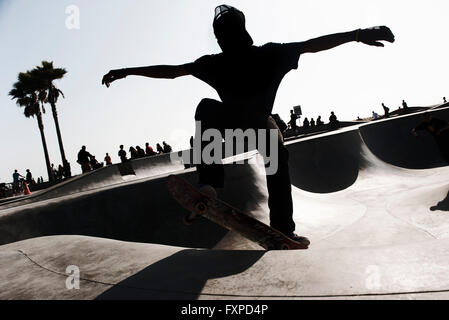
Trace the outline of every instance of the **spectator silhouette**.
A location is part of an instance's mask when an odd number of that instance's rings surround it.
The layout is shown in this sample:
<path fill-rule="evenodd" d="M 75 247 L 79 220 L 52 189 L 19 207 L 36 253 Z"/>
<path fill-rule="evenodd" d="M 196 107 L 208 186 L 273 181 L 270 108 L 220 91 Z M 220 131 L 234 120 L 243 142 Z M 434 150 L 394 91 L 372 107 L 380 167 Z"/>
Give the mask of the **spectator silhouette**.
<path fill-rule="evenodd" d="M 106 166 L 112 165 L 112 160 L 109 154 L 107 152 L 106 155 L 104 159 Z"/>
<path fill-rule="evenodd" d="M 163 151 L 164 153 L 168 153 L 172 152 L 172 147 L 164 141 L 163 142 Z"/>
<path fill-rule="evenodd" d="M 29 185 L 32 184 L 33 180 L 31 171 L 29 170 L 31 169 L 26 169 L 26 173 L 27 171 L 26 175 L 25 180 Z"/>
<path fill-rule="evenodd" d="M 60 163 L 58 166 L 57 177 L 57 179 L 61 180 L 63 178 L 64 174 L 64 169 L 62 165 Z"/>
<path fill-rule="evenodd" d="M 20 182 L 22 177 L 22 182 L 25 177 L 20 174 L 17 169 L 15 169 L 13 175 L 13 192 L 16 193 L 20 192 L 21 190 L 21 184 Z"/>
<path fill-rule="evenodd" d="M 58 176 L 58 172 L 53 163 L 51 165 L 51 171 L 53 178 L 53 180 L 56 180 Z"/>
<path fill-rule="evenodd" d="M 65 178 L 70 178 L 71 176 L 71 166 L 69 162 L 67 161 L 66 160 L 66 165 L 62 168 L 64 168 L 64 172 L 63 174 Z"/>
<path fill-rule="evenodd" d="M 132 145 L 129 149 L 130 154 L 130 158 L 133 159 L 137 159 L 139 156 L 137 151 Z"/>
<path fill-rule="evenodd" d="M 447 103 L 446 97 L 443 97 L 443 103 Z"/>
<path fill-rule="evenodd" d="M 128 160 L 127 158 L 127 154 L 125 150 L 124 151 L 124 146 L 122 145 L 120 145 L 120 149 L 118 153 L 118 157 L 119 156 L 122 163 L 126 162 Z"/>
<path fill-rule="evenodd" d="M 96 170 L 104 166 L 104 162 L 100 163 L 96 160 L 95 156 L 91 156 L 91 161 L 90 161 L 92 169 L 95 170 Z"/>
<path fill-rule="evenodd" d="M 332 111 L 331 110 L 331 114 L 329 118 L 329 124 L 331 129 L 334 130 L 332 129 L 337 129 L 339 126 L 339 121 L 338 121 L 336 116 L 334 112 Z"/>
<path fill-rule="evenodd" d="M 406 100 L 402 100 L 402 106 L 405 112 L 406 109 L 408 109 L 408 106 L 406 102 L 404 101 Z"/>
<path fill-rule="evenodd" d="M 145 157 L 145 151 L 141 148 L 139 147 L 141 146 L 136 146 L 137 156 L 138 158 L 142 158 Z"/>
<path fill-rule="evenodd" d="M 372 111 L 372 115 L 374 120 L 378 119 L 378 114 L 374 111 Z"/>
<path fill-rule="evenodd" d="M 308 128 L 310 127 L 310 123 L 307 117 L 305 117 L 303 123 L 303 128 L 307 129 Z"/>
<path fill-rule="evenodd" d="M 90 162 L 90 160 L 92 156 L 87 150 L 86 152 L 86 146 L 82 146 L 82 147 L 78 154 L 77 161 L 81 166 L 82 172 L 83 174 L 92 170 Z"/>
<path fill-rule="evenodd" d="M 384 116 L 385 118 L 389 118 L 389 108 L 386 106 L 385 105 L 383 102 L 382 105 L 384 112 Z"/>
<path fill-rule="evenodd" d="M 158 154 L 162 154 L 164 153 L 164 149 L 162 147 L 159 143 L 157 143 L 156 148 Z"/>
<path fill-rule="evenodd" d="M 296 133 L 297 126 L 296 121 L 298 118 L 298 117 L 294 112 L 294 110 L 290 110 L 290 123 L 289 121 L 291 129 L 295 131 Z"/>
<path fill-rule="evenodd" d="M 149 144 L 148 141 L 145 145 L 146 147 L 145 151 L 147 156 L 152 156 L 157 154 Z"/>
<path fill-rule="evenodd" d="M 313 127 L 315 127 L 315 121 L 312 117 L 310 121 L 310 126 Z"/>
<path fill-rule="evenodd" d="M 324 125 L 324 123 L 321 119 L 321 116 L 318 116 L 316 123 L 317 127 L 318 126 Z"/>

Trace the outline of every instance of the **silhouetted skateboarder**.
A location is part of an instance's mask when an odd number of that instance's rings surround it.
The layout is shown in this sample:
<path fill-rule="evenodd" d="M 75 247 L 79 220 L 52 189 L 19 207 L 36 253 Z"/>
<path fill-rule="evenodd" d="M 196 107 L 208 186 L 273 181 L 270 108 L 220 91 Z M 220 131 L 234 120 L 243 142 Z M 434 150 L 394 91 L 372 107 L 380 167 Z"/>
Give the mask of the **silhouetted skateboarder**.
<path fill-rule="evenodd" d="M 301 54 L 318 52 L 330 49 L 346 43 L 355 41 L 374 46 L 383 47 L 382 41 L 394 42 L 394 34 L 385 26 L 328 35 L 302 42 L 286 43 L 268 43 L 262 46 L 254 46 L 253 41 L 245 27 L 245 17 L 242 12 L 230 6 L 222 5 L 216 8 L 213 23 L 213 30 L 222 53 L 203 56 L 194 62 L 181 65 L 160 65 L 112 70 L 103 77 L 102 83 L 109 87 L 110 83 L 130 75 L 137 75 L 155 78 L 175 78 L 188 75 L 192 75 L 212 86 L 219 94 L 221 101 L 203 99 L 197 107 L 194 120 L 201 121 L 202 134 L 207 128 L 214 128 L 219 130 L 240 128 L 244 129 L 278 129 L 274 120 L 270 116 L 278 87 L 286 73 L 298 67 L 298 60 Z M 268 203 L 270 211 L 270 225 L 295 240 L 309 244 L 308 239 L 294 234 L 295 224 L 292 217 L 293 210 L 288 162 L 288 150 L 284 147 L 282 138 L 279 134 L 278 153 L 278 169 L 275 174 L 266 176 L 269 196 Z M 200 184 L 210 185 L 216 188 L 223 186 L 223 166 L 219 164 L 206 165 L 202 164 L 197 166 Z"/>
<path fill-rule="evenodd" d="M 447 121 L 440 119 L 432 117 L 429 112 L 425 112 L 423 115 L 424 120 L 417 126 L 411 131 L 414 136 L 418 137 L 417 131 L 421 130 L 425 130 L 431 134 L 434 138 L 438 146 L 441 155 L 449 164 L 449 125 Z"/>

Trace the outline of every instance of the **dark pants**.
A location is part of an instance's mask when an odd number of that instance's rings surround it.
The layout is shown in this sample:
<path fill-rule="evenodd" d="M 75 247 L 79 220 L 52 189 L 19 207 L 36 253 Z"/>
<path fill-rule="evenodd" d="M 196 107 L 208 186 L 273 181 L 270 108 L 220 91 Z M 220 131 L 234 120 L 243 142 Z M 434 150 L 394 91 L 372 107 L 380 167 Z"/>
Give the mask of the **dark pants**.
<path fill-rule="evenodd" d="M 269 196 L 268 200 L 268 204 L 270 211 L 270 225 L 274 228 L 286 234 L 292 233 L 295 229 L 295 224 L 292 217 L 293 213 L 293 207 L 291 193 L 291 185 L 288 164 L 288 151 L 283 144 L 281 133 L 279 131 L 278 144 L 278 169 L 275 174 L 266 175 L 268 192 Z M 212 128 L 222 131 L 222 136 L 225 129 L 235 129 L 239 128 L 243 130 L 250 129 L 275 129 L 279 130 L 275 122 L 271 117 L 265 116 L 259 116 L 226 105 L 221 102 L 210 99 L 203 99 L 198 106 L 196 110 L 195 117 L 195 121 L 201 121 L 201 137 L 205 130 Z M 199 164 L 197 168 L 200 184 L 209 184 L 215 187 L 223 187 L 224 183 L 224 169 L 222 164 Z M 270 135 L 267 133 L 267 140 Z M 270 146 L 267 141 L 266 146 Z"/>

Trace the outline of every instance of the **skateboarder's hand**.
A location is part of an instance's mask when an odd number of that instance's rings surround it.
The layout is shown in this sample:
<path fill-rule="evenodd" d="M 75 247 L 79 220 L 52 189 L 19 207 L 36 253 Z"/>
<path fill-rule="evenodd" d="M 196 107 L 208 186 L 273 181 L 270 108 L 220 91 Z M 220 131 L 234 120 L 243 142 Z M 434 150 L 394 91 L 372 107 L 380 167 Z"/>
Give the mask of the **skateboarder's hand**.
<path fill-rule="evenodd" d="M 356 40 L 365 44 L 373 46 L 384 47 L 384 45 L 381 41 L 387 41 L 393 43 L 395 40 L 394 34 L 392 32 L 388 27 L 384 26 L 377 26 L 379 27 L 374 27 L 366 29 L 361 29 L 357 31 Z"/>
<path fill-rule="evenodd" d="M 107 86 L 108 87 L 111 85 L 109 84 L 116 80 L 124 78 L 127 76 L 125 69 L 117 69 L 115 70 L 110 70 L 107 74 L 103 76 L 102 83 L 102 84 Z"/>

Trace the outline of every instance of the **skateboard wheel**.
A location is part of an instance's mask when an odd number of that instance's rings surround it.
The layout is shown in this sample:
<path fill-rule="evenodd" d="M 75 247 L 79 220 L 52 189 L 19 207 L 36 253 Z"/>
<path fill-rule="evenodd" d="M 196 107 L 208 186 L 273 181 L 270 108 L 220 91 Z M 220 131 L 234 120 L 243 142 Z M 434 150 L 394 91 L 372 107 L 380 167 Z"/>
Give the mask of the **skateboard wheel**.
<path fill-rule="evenodd" d="M 195 207 L 198 212 L 202 214 L 207 210 L 207 209 L 206 205 L 202 202 L 200 202 L 196 204 Z"/>
<path fill-rule="evenodd" d="M 185 225 L 192 225 L 195 219 L 195 216 L 191 217 L 193 216 L 190 214 L 186 215 L 185 214 L 183 221 Z"/>

